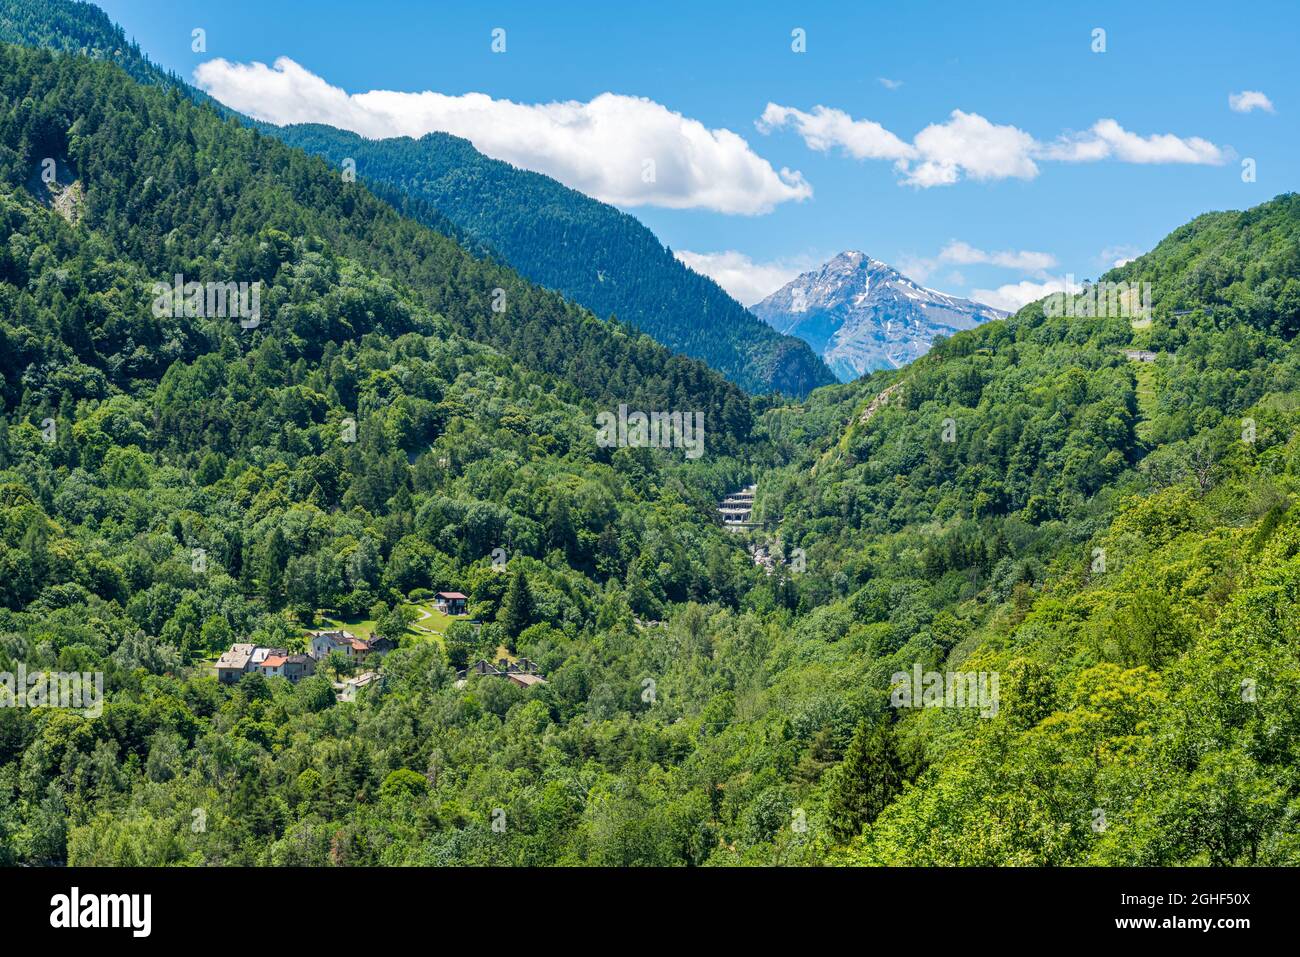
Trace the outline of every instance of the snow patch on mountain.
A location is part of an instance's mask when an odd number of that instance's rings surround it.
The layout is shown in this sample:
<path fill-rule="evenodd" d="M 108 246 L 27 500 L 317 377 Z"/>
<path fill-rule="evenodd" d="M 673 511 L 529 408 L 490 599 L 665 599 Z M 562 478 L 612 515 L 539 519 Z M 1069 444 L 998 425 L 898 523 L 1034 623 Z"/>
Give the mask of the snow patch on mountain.
<path fill-rule="evenodd" d="M 796 336 L 811 344 L 841 381 L 848 381 L 875 370 L 906 365 L 928 351 L 935 337 L 969 329 L 986 321 L 1007 316 L 1008 312 L 921 286 L 888 265 L 857 251 L 845 251 L 816 270 L 802 274 L 751 308 L 752 312 L 781 333 Z"/>

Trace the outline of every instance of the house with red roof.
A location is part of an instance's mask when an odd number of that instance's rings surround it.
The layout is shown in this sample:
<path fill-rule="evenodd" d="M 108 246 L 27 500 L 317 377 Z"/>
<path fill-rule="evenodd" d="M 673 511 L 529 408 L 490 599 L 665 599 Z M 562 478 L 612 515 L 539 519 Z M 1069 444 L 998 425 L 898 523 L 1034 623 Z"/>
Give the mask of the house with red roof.
<path fill-rule="evenodd" d="M 281 677 L 285 674 L 283 670 L 289 656 L 288 650 L 280 648 L 266 649 L 266 654 L 261 660 L 259 667 L 260 673 L 267 677 Z"/>
<path fill-rule="evenodd" d="M 236 643 L 217 660 L 216 669 L 218 680 L 224 684 L 235 684 L 246 674 L 260 674 L 266 677 L 283 677 L 294 683 L 315 673 L 315 660 L 307 654 L 291 653 L 286 649 L 262 647 L 247 643 Z"/>
<path fill-rule="evenodd" d="M 339 653 L 350 659 L 360 660 L 368 655 L 371 649 L 369 643 L 347 631 L 338 629 L 309 632 L 310 638 L 310 653 L 313 659 L 318 661 L 326 659 L 332 653 Z"/>

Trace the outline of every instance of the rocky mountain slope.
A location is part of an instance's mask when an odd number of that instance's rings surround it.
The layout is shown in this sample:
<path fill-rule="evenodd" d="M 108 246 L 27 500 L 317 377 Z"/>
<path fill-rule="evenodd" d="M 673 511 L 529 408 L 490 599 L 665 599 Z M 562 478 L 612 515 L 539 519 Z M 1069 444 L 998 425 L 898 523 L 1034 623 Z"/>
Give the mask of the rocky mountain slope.
<path fill-rule="evenodd" d="M 871 371 L 904 366 L 928 351 L 936 336 L 948 336 L 994 318 L 1004 317 L 1006 313 L 985 305 L 932 290 L 915 283 L 890 266 L 855 250 L 840 254 L 817 270 L 804 273 L 760 302 L 751 310 L 780 333 L 796 336 L 810 344 L 841 381 L 849 381 Z"/>

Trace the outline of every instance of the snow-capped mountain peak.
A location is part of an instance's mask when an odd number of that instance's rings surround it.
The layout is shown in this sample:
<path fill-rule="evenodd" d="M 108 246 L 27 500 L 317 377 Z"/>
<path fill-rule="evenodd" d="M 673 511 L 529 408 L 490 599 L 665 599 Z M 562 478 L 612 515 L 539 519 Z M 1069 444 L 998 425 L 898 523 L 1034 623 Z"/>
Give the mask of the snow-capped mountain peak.
<path fill-rule="evenodd" d="M 817 269 L 802 274 L 750 309 L 780 332 L 804 339 L 817 351 L 843 382 L 874 370 L 907 364 L 927 351 L 936 335 L 947 335 L 1008 314 L 998 309 L 921 286 L 885 263 L 856 250 L 841 253 Z"/>

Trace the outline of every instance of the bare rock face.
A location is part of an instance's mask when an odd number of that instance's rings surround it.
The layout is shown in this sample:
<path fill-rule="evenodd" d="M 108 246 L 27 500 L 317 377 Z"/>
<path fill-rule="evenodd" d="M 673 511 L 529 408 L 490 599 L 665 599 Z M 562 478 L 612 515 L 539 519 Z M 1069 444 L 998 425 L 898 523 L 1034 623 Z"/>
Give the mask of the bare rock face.
<path fill-rule="evenodd" d="M 84 188 L 71 164 L 64 155 L 41 157 L 30 168 L 26 183 L 28 191 L 40 202 L 57 213 L 70 223 L 76 225 L 80 218 L 84 199 Z"/>
<path fill-rule="evenodd" d="M 975 327 L 984 321 L 1007 316 L 1007 312 L 920 286 L 888 265 L 856 251 L 842 253 L 818 269 L 803 274 L 751 308 L 752 312 L 784 334 L 796 336 L 809 343 L 841 381 L 849 381 L 876 369 L 904 366 L 928 351 L 935 337 Z"/>

